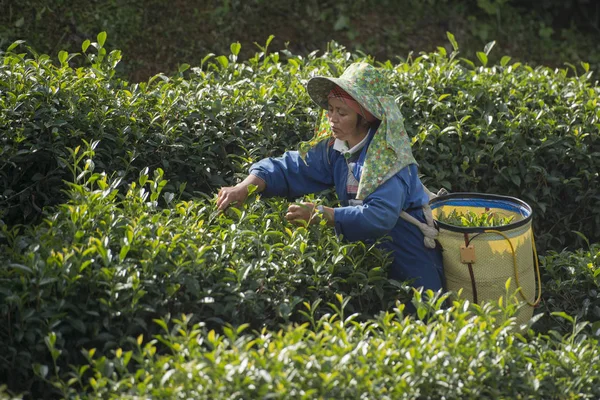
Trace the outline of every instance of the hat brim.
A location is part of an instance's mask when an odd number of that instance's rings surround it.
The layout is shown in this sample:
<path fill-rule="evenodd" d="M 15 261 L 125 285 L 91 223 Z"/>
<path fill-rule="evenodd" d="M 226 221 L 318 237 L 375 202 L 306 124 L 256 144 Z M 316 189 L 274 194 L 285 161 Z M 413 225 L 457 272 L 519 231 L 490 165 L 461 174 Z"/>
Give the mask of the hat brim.
<path fill-rule="evenodd" d="M 307 91 L 314 103 L 324 109 L 328 109 L 328 96 L 331 90 L 336 86 L 338 86 L 352 96 L 355 97 L 352 89 L 346 80 L 321 76 L 317 76 L 310 79 L 307 84 Z"/>

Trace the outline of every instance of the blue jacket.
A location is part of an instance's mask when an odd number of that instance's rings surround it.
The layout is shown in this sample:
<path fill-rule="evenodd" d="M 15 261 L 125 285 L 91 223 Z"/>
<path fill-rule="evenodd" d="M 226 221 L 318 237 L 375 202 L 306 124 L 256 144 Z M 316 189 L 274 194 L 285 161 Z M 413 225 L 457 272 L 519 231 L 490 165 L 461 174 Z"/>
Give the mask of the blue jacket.
<path fill-rule="evenodd" d="M 348 241 L 362 241 L 369 242 L 386 235 L 392 240 L 383 242 L 380 246 L 393 252 L 393 261 L 390 271 L 390 278 L 401 280 L 411 280 L 414 287 L 437 290 L 443 287 L 442 257 L 440 249 L 429 249 L 425 247 L 423 235 L 417 227 L 398 217 L 403 209 L 418 219 L 424 221 L 422 208 L 429 200 L 418 175 L 418 170 L 415 164 L 407 166 L 365 198 L 362 205 L 349 205 L 346 185 L 348 174 L 348 165 L 343 155 L 332 147 L 329 140 L 324 140 L 309 151 L 304 162 L 297 151 L 290 151 L 277 158 L 266 158 L 251 166 L 250 173 L 266 181 L 266 188 L 262 194 L 266 197 L 280 196 L 292 200 L 307 194 L 320 192 L 334 186 L 341 206 L 334 208 L 335 232 Z M 359 159 L 352 172 L 359 181 L 368 144 L 362 150 Z"/>

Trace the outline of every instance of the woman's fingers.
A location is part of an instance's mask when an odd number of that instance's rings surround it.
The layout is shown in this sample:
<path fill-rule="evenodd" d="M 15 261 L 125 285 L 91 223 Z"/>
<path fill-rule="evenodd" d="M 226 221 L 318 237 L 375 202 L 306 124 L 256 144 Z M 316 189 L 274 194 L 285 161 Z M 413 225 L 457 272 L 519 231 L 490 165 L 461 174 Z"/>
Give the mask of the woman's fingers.
<path fill-rule="evenodd" d="M 248 196 L 247 192 L 247 188 L 241 187 L 225 187 L 221 188 L 218 194 L 217 201 L 216 205 L 217 205 L 218 210 L 222 211 L 231 205 L 243 204 Z"/>
<path fill-rule="evenodd" d="M 228 199 L 228 195 L 220 192 L 218 196 L 217 203 L 216 202 L 217 208 L 220 212 L 221 211 L 227 207 L 229 203 Z"/>
<path fill-rule="evenodd" d="M 222 211 L 228 207 L 232 202 L 233 201 L 232 196 L 231 188 L 227 187 L 223 187 L 225 188 L 221 188 L 218 194 L 217 203 L 216 203 L 218 211 Z"/>
<path fill-rule="evenodd" d="M 285 217 L 288 221 L 292 221 L 298 218 L 299 217 L 298 212 L 299 207 L 296 205 L 290 205 L 286 214 Z"/>
<path fill-rule="evenodd" d="M 314 203 L 302 203 L 300 204 L 292 204 L 288 207 L 288 211 L 285 217 L 287 220 L 292 222 L 297 221 L 309 221 L 314 209 Z"/>

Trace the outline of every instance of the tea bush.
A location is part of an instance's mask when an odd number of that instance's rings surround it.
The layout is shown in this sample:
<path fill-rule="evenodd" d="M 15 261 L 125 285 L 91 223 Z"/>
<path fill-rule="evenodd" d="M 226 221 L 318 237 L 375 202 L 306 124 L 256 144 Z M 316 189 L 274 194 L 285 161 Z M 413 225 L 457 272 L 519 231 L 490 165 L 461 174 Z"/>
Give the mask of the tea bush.
<path fill-rule="evenodd" d="M 68 66 L 73 55 L 61 53 L 62 66 L 54 67 L 47 56 L 16 54 L 17 43 L 5 51 L 0 71 L 1 139 L 0 188 L 6 223 L 39 220 L 43 206 L 62 202 L 60 181 L 69 177 L 64 161 L 67 149 L 80 145 L 82 140 L 100 140 L 96 162 L 101 169 L 119 174 L 128 182 L 145 167 L 162 168 L 174 192 L 179 185 L 186 184 L 185 198 L 190 199 L 196 192 L 213 193 L 218 187 L 234 182 L 252 161 L 296 147 L 299 141 L 310 137 L 316 112 L 302 86 L 315 74 L 338 75 L 350 62 L 362 58 L 333 43 L 329 51 L 318 58 L 313 52 L 307 59 L 285 51 L 268 53 L 266 46 L 249 61 L 238 62 L 239 44 L 233 43 L 230 56 L 206 57 L 203 65 L 189 69 L 185 65 L 175 77 L 156 75 L 147 82 L 132 84 L 114 77 L 114 67 L 121 57 L 118 51 L 107 52 L 104 46 L 105 35 L 100 34 L 96 42 L 82 46 L 90 66 L 73 69 Z M 458 56 L 458 50 L 448 55 L 444 49 L 396 64 L 382 63 L 392 83 L 392 91 L 402 109 L 415 154 L 427 185 L 458 191 L 471 191 L 513 195 L 530 203 L 534 211 L 534 226 L 541 250 L 576 245 L 578 237 L 571 232 L 580 231 L 594 242 L 600 239 L 600 205 L 597 186 L 600 157 L 598 95 L 600 90 L 586 64 L 582 75 L 571 77 L 567 69 L 534 68 L 504 59 L 500 65 L 485 66 L 492 44 L 479 54 L 483 67 Z M 459 47 L 449 33 L 454 49 Z"/>
<path fill-rule="evenodd" d="M 436 54 L 426 54 L 398 65 L 388 65 L 394 72 L 394 89 L 407 122 L 407 130 L 414 140 L 414 152 L 428 183 L 443 186 L 450 190 L 502 194 L 520 198 L 533 206 L 534 230 L 541 248 L 559 249 L 577 243 L 578 237 L 571 231 L 580 231 L 593 241 L 600 239 L 600 195 L 597 188 L 600 154 L 600 111 L 598 107 L 600 88 L 585 63 L 582 75 L 570 76 L 568 69 L 554 70 L 544 67 L 533 68 L 519 63 L 510 64 L 510 57 L 504 57 L 500 65 L 487 66 L 487 54 L 493 46 L 493 42 L 479 56 L 478 66 L 469 60 L 460 59 L 455 51 L 448 55 L 442 47 Z M 449 34 L 455 49 L 459 46 Z"/>
<path fill-rule="evenodd" d="M 572 318 L 590 323 L 593 332 L 600 334 L 600 244 L 593 244 L 586 250 L 582 249 L 572 252 L 550 252 L 541 258 L 541 266 L 544 272 L 543 287 L 543 299 L 540 312 L 545 312 L 545 317 L 539 321 L 536 329 L 541 330 L 553 329 L 564 332 L 568 330 Z M 558 316 L 552 316 L 551 312 L 563 312 L 570 317 Z"/>
<path fill-rule="evenodd" d="M 44 206 L 58 204 L 65 198 L 61 194 L 61 181 L 69 178 L 64 158 L 68 156 L 66 149 L 80 145 L 82 140 L 101 140 L 95 161 L 102 170 L 119 173 L 122 178 L 131 180 L 143 168 L 163 168 L 173 185 L 186 184 L 188 192 L 200 191 L 208 193 L 233 180 L 233 173 L 243 171 L 241 165 L 248 158 L 277 154 L 311 130 L 306 128 L 307 102 L 299 102 L 302 81 L 294 70 L 279 63 L 276 54 L 267 57 L 257 54 L 255 59 L 243 64 L 235 62 L 236 56 L 220 57 L 205 70 L 194 68 L 190 79 L 157 75 L 145 83 L 131 85 L 114 77 L 114 68 L 121 58 L 118 51 L 107 52 L 103 46 L 106 35 L 99 34 L 97 42 L 82 44 L 83 53 L 89 60 L 89 67 L 73 69 L 67 65 L 76 55 L 61 54 L 62 65 L 57 69 L 45 55 L 32 58 L 10 52 L 18 48 L 16 43 L 4 54 L 0 74 L 0 84 L 4 89 L 0 94 L 0 128 L 2 143 L 0 150 L 0 200 L 5 210 L 4 220 L 9 223 L 38 221 Z M 240 50 L 232 45 L 234 54 Z"/>
<path fill-rule="evenodd" d="M 199 324 L 193 325 L 185 315 L 178 319 L 156 321 L 164 330 L 150 340 L 138 337 L 132 350 L 116 349 L 110 357 L 98 356 L 93 348 L 86 352 L 88 369 L 74 368 L 63 380 L 51 376 L 47 367 L 37 366 L 66 398 L 192 398 L 203 399 L 292 398 L 463 399 L 498 398 L 597 398 L 600 394 L 600 349 L 596 340 L 581 333 L 582 324 L 575 326 L 572 333 L 556 341 L 547 336 L 514 333 L 515 324 L 511 307 L 500 307 L 490 304 L 480 307 L 464 301 L 456 302 L 447 310 L 440 309 L 443 298 L 434 297 L 426 302 L 418 295 L 413 303 L 428 316 L 423 321 L 404 316 L 401 306 L 368 322 L 358 322 L 344 311 L 345 298 L 339 296 L 332 308 L 337 312 L 274 332 L 263 330 L 249 334 L 247 326 L 231 327 L 220 334 Z M 305 313 L 310 316 L 316 308 L 305 303 Z M 157 350 L 164 346 L 170 348 L 166 354 Z M 52 333 L 49 342 L 52 350 Z"/>
<path fill-rule="evenodd" d="M 81 349 L 95 347 L 102 353 L 124 345 L 129 337 L 155 333 L 151 320 L 170 314 L 193 313 L 196 320 L 217 328 L 225 324 L 247 324 L 256 329 L 299 319 L 294 310 L 303 302 L 332 301 L 337 293 L 353 297 L 347 309 L 366 317 L 388 307 L 398 299 L 408 299 L 407 290 L 399 283 L 387 280 L 388 255 L 366 245 L 342 243 L 325 225 L 307 228 L 291 226 L 284 218 L 287 201 L 252 201 L 242 210 L 232 209 L 226 215 L 217 212 L 214 202 L 206 199 L 179 202 L 173 193 L 162 191 L 168 184 L 159 168 L 150 178 L 144 170 L 138 180 L 127 185 L 120 179 L 92 172 L 94 162 L 89 158 L 81 168 L 75 164 L 76 182 L 69 184 L 69 200 L 37 227 L 26 230 L 2 228 L 7 243 L 0 256 L 0 311 L 4 323 L 0 328 L 0 374 L 10 382 L 28 382 L 31 378 L 31 363 L 46 359 L 48 355 L 44 339 L 51 330 L 57 336 L 56 347 L 65 362 L 77 364 Z M 75 148 L 72 159 L 83 161 L 90 153 Z M 168 203 L 165 208 L 158 208 L 159 199 Z"/>
<path fill-rule="evenodd" d="M 494 311 L 483 304 L 467 324 L 468 311 L 434 311 L 429 323 L 392 317 L 384 324 L 365 320 L 408 296 L 405 285 L 386 279 L 387 255 L 364 245 L 343 243 L 324 226 L 292 227 L 282 220 L 289 200 L 251 201 L 243 208 L 218 215 L 213 200 L 216 189 L 243 176 L 252 161 L 296 147 L 299 141 L 310 137 L 316 114 L 303 86 L 315 74 L 339 75 L 351 61 L 373 59 L 350 53 L 333 42 L 327 54 L 302 57 L 286 51 L 268 52 L 268 43 L 251 60 L 238 62 L 239 45 L 234 43 L 228 56 L 207 56 L 198 67 L 182 66 L 174 76 L 156 75 L 146 82 L 131 84 L 114 74 L 121 53 L 104 48 L 106 37 L 102 32 L 94 43 L 84 41 L 81 55 L 59 53 L 60 65 L 53 65 L 48 56 L 19 52 L 22 44 L 14 43 L 1 54 L 0 85 L 0 273 L 0 381 L 33 397 L 51 396 L 50 386 L 71 397 L 78 390 L 108 398 L 108 390 L 126 397 L 167 395 L 188 382 L 187 395 L 205 385 L 218 397 L 270 393 L 310 397 L 315 393 L 342 397 L 348 388 L 385 397 L 389 387 L 405 390 L 403 375 L 417 382 L 411 396 L 437 396 L 443 388 L 455 396 L 511 397 L 519 393 L 597 396 L 593 384 L 598 382 L 596 342 L 581 335 L 597 333 L 597 247 L 590 247 L 590 252 L 549 252 L 544 260 L 544 313 L 535 328 L 549 336 L 531 334 L 526 338 L 508 335 L 500 343 L 490 342 L 507 328 L 492 328 Z M 500 65 L 486 66 L 491 44 L 478 56 L 482 67 L 458 56 L 458 44 L 448 35 L 455 50 L 449 55 L 444 48 L 403 61 L 378 64 L 389 76 L 427 186 L 511 195 L 531 203 L 540 249 L 577 248 L 575 230 L 595 244 L 600 241 L 598 88 L 585 64 L 583 72 L 524 66 L 504 58 Z M 462 370 L 436 357 L 436 374 L 410 374 L 423 368 L 420 342 L 386 352 L 369 351 L 355 368 L 366 380 L 356 380 L 333 368 L 358 355 L 349 350 L 337 359 L 332 354 L 346 341 L 369 349 L 373 326 L 394 340 L 374 344 L 388 346 L 401 338 L 430 341 L 433 350 L 450 346 L 456 353 L 448 355 Z M 275 359 L 258 358 L 266 354 L 286 361 L 283 342 L 269 342 L 266 349 L 254 351 L 250 342 L 263 336 L 285 339 L 287 335 L 272 333 L 279 327 L 298 339 L 290 344 L 294 350 L 309 342 L 308 350 L 292 359 L 303 368 L 288 371 Z M 238 356 L 263 367 L 238 380 L 249 392 L 229 393 L 225 383 Z M 192 331 L 171 332 L 135 352 L 137 337 L 153 338 L 175 315 L 192 314 L 185 322 Z M 244 347 L 225 347 L 213 358 L 202 359 L 213 330 L 243 341 Z M 332 317 L 337 296 L 343 295 L 345 312 L 358 315 L 337 329 Z M 260 334 L 234 336 L 234 328 L 247 324 Z M 287 327 L 287 323 L 322 320 L 311 327 Z M 73 57 L 84 58 L 84 66 L 71 68 Z M 191 380 L 183 377 L 187 367 L 197 372 Z M 316 314 L 298 312 L 306 302 Z M 390 368 L 386 357 L 403 360 Z M 198 346 L 183 340 L 203 338 Z M 565 323 L 576 316 L 583 325 Z M 320 376 L 317 365 L 327 365 Z M 328 308 L 315 307 L 320 299 Z M 561 338 L 568 329 L 577 333 Z"/>

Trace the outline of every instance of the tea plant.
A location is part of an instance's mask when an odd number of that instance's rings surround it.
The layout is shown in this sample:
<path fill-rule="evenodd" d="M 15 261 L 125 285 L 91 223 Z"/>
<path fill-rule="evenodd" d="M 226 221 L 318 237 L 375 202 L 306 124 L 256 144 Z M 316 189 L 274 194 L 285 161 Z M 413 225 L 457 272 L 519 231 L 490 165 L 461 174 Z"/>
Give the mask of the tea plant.
<path fill-rule="evenodd" d="M 449 312 L 417 301 L 417 321 L 392 312 L 370 321 L 375 314 L 411 297 L 404 283 L 387 280 L 388 255 L 371 245 L 343 242 L 322 224 L 296 228 L 283 219 L 290 198 L 265 201 L 253 198 L 241 208 L 216 213 L 213 194 L 220 185 L 236 183 L 253 161 L 292 149 L 311 135 L 316 112 L 303 86 L 314 75 L 339 75 L 352 60 L 374 61 L 333 44 L 323 56 L 269 52 L 266 45 L 248 61 L 238 61 L 239 43 L 231 44 L 231 55 L 207 55 L 198 67 L 183 65 L 175 76 L 156 75 L 146 82 L 132 84 L 116 77 L 121 52 L 105 50 L 105 34 L 99 34 L 96 42 L 84 41 L 81 55 L 60 53 L 58 66 L 46 55 L 22 52 L 22 42 L 11 45 L 0 56 L 0 265 L 0 375 L 13 391 L 40 397 L 55 387 L 64 396 L 128 397 L 196 396 L 196 390 L 214 397 L 290 396 L 295 397 L 342 397 L 361 392 L 367 397 L 509 397 L 598 396 L 597 343 L 584 335 L 598 332 L 596 246 L 588 252 L 548 252 L 544 262 L 544 312 L 536 328 L 548 335 L 508 335 L 509 325 L 496 324 L 494 307 L 457 304 Z M 488 46 L 478 57 L 482 66 L 460 57 L 453 35 L 448 36 L 454 49 L 449 55 L 445 48 L 404 61 L 379 63 L 392 83 L 392 90 L 406 118 L 406 127 L 426 185 L 458 191 L 474 191 L 519 196 L 532 205 L 537 243 L 542 248 L 577 248 L 578 230 L 594 244 L 600 237 L 600 197 L 596 183 L 600 169 L 597 102 L 600 91 L 586 63 L 580 70 L 533 68 L 503 58 L 499 65 L 487 66 Z M 78 56 L 83 66 L 72 67 Z M 176 321 L 173 315 L 191 314 Z"/>
<path fill-rule="evenodd" d="M 99 168 L 132 182 L 144 167 L 163 169 L 172 193 L 184 183 L 183 199 L 190 200 L 200 192 L 210 195 L 223 185 L 235 183 L 253 161 L 297 147 L 299 142 L 310 137 L 317 112 L 303 86 L 314 75 L 338 75 L 354 60 L 373 62 L 372 58 L 347 52 L 343 47 L 333 43 L 325 54 L 303 57 L 287 51 L 269 52 L 266 45 L 246 61 L 239 61 L 240 44 L 233 43 L 230 55 L 207 55 L 199 66 L 182 65 L 180 72 L 171 77 L 159 74 L 144 82 L 132 84 L 116 77 L 115 70 L 122 57 L 119 51 L 106 51 L 105 35 L 93 42 L 87 41 L 82 45 L 83 55 L 60 53 L 60 67 L 54 66 L 48 56 L 18 52 L 23 45 L 17 41 L 1 54 L 0 81 L 4 89 L 0 93 L 0 203 L 6 224 L 33 223 L 41 220 L 43 207 L 63 202 L 61 181 L 69 176 L 61 159 L 67 156 L 66 149 L 80 145 L 82 140 L 100 140 L 95 160 Z M 527 201 L 533 207 L 534 227 L 540 251 L 580 245 L 572 231 L 580 231 L 593 241 L 600 239 L 600 201 L 594 183 L 598 178 L 600 146 L 597 131 L 600 115 L 597 108 L 599 90 L 588 64 L 570 69 L 533 68 L 503 57 L 499 65 L 478 65 L 462 57 L 453 35 L 448 35 L 454 50 L 450 54 L 441 46 L 437 51 L 394 63 L 387 61 L 376 64 L 385 70 L 391 83 L 391 94 L 395 96 L 406 119 L 405 124 L 426 185 L 445 188 L 455 192 L 466 191 L 511 195 Z M 84 67 L 71 68 L 77 57 L 84 58 Z M 486 58 L 492 49 L 491 44 L 482 53 Z"/>
<path fill-rule="evenodd" d="M 345 314 L 344 305 L 348 299 L 339 296 L 331 306 L 336 312 L 314 319 L 313 328 L 308 324 L 294 325 L 276 332 L 265 330 L 250 332 L 247 326 L 229 327 L 220 334 L 200 324 L 192 324 L 189 316 L 155 321 L 163 330 L 153 338 L 138 337 L 132 350 L 115 349 L 110 356 L 98 356 L 93 348 L 85 351 L 88 368 L 84 374 L 75 365 L 64 379 L 47 377 L 67 398 L 88 392 L 91 398 L 175 397 L 204 399 L 257 398 L 367 398 L 394 399 L 433 398 L 557 398 L 594 398 L 600 395 L 600 352 L 597 340 L 581 333 L 584 324 L 575 325 L 573 331 L 556 342 L 548 336 L 512 333 L 515 324 L 509 307 L 489 304 L 479 306 L 456 300 L 448 310 L 440 309 L 445 298 L 430 294 L 428 301 L 417 294 L 413 303 L 418 310 L 427 310 L 429 316 L 424 322 L 405 315 L 401 306 L 370 321 L 358 322 L 355 315 Z M 312 315 L 316 310 L 312 304 L 304 303 L 305 312 Z M 165 354 L 157 350 L 164 346 L 170 349 Z"/>
<path fill-rule="evenodd" d="M 580 231 L 593 241 L 600 239 L 600 202 L 594 184 L 598 179 L 597 157 L 591 154 L 600 154 L 600 139 L 598 132 L 600 113 L 597 107 L 600 89 L 588 65 L 583 63 L 580 68 L 558 69 L 554 70 L 544 67 L 533 67 L 515 62 L 508 56 L 503 57 L 499 65 L 488 65 L 480 61 L 476 63 L 460 57 L 459 47 L 452 35 L 448 35 L 453 47 L 452 53 L 440 47 L 436 53 L 423 54 L 399 64 L 387 63 L 395 92 L 405 119 L 407 132 L 413 139 L 413 150 L 426 184 L 433 187 L 444 187 L 453 192 L 477 192 L 508 195 L 523 199 L 533 208 L 534 231 L 540 249 L 577 248 L 581 243 L 570 231 Z M 489 54 L 493 46 L 487 46 L 483 55 Z"/>
<path fill-rule="evenodd" d="M 564 332 L 568 330 L 573 318 L 590 323 L 591 331 L 600 336 L 600 244 L 591 244 L 587 249 L 582 249 L 572 252 L 565 251 L 559 252 L 550 252 L 540 258 L 541 267 L 544 272 L 542 285 L 543 295 L 540 312 L 545 312 L 544 316 L 538 323 L 536 329 L 543 331 L 550 329 Z M 554 313 L 564 313 L 559 316 L 551 314 Z M 562 315 L 570 316 L 566 318 Z"/>
<path fill-rule="evenodd" d="M 54 345 L 64 362 L 79 363 L 81 348 L 98 348 L 99 354 L 126 345 L 128 337 L 144 334 L 150 337 L 156 330 L 153 319 L 185 312 L 195 314 L 193 319 L 217 330 L 225 324 L 247 324 L 256 329 L 301 320 L 296 311 L 301 302 L 332 301 L 337 293 L 352 297 L 347 310 L 365 318 L 387 308 L 398 299 L 408 300 L 409 296 L 404 285 L 386 279 L 390 255 L 364 243 L 343 243 L 325 224 L 298 228 L 284 219 L 288 203 L 282 200 L 262 201 L 255 199 L 242 208 L 219 213 L 212 198 L 183 201 L 176 198 L 180 195 L 164 191 L 168 184 L 161 169 L 143 170 L 136 182 L 126 185 L 122 179 L 95 172 L 92 155 L 99 144 L 91 143 L 89 147 L 70 150 L 74 183 L 69 183 L 68 202 L 59 206 L 41 225 L 30 229 L 2 227 L 2 235 L 7 242 L 0 253 L 0 262 L 7 267 L 0 270 L 0 314 L 5 323 L 0 326 L 0 374 L 8 377 L 7 381 L 31 384 L 31 363 L 49 364 L 43 340 L 51 330 L 56 336 Z"/>
<path fill-rule="evenodd" d="M 469 210 L 464 213 L 454 210 L 447 215 L 443 211 L 438 215 L 436 219 L 441 222 L 451 225 L 461 227 L 495 227 L 509 225 L 513 220 L 515 216 L 507 216 L 499 215 L 494 212 L 475 213 L 474 211 Z"/>

